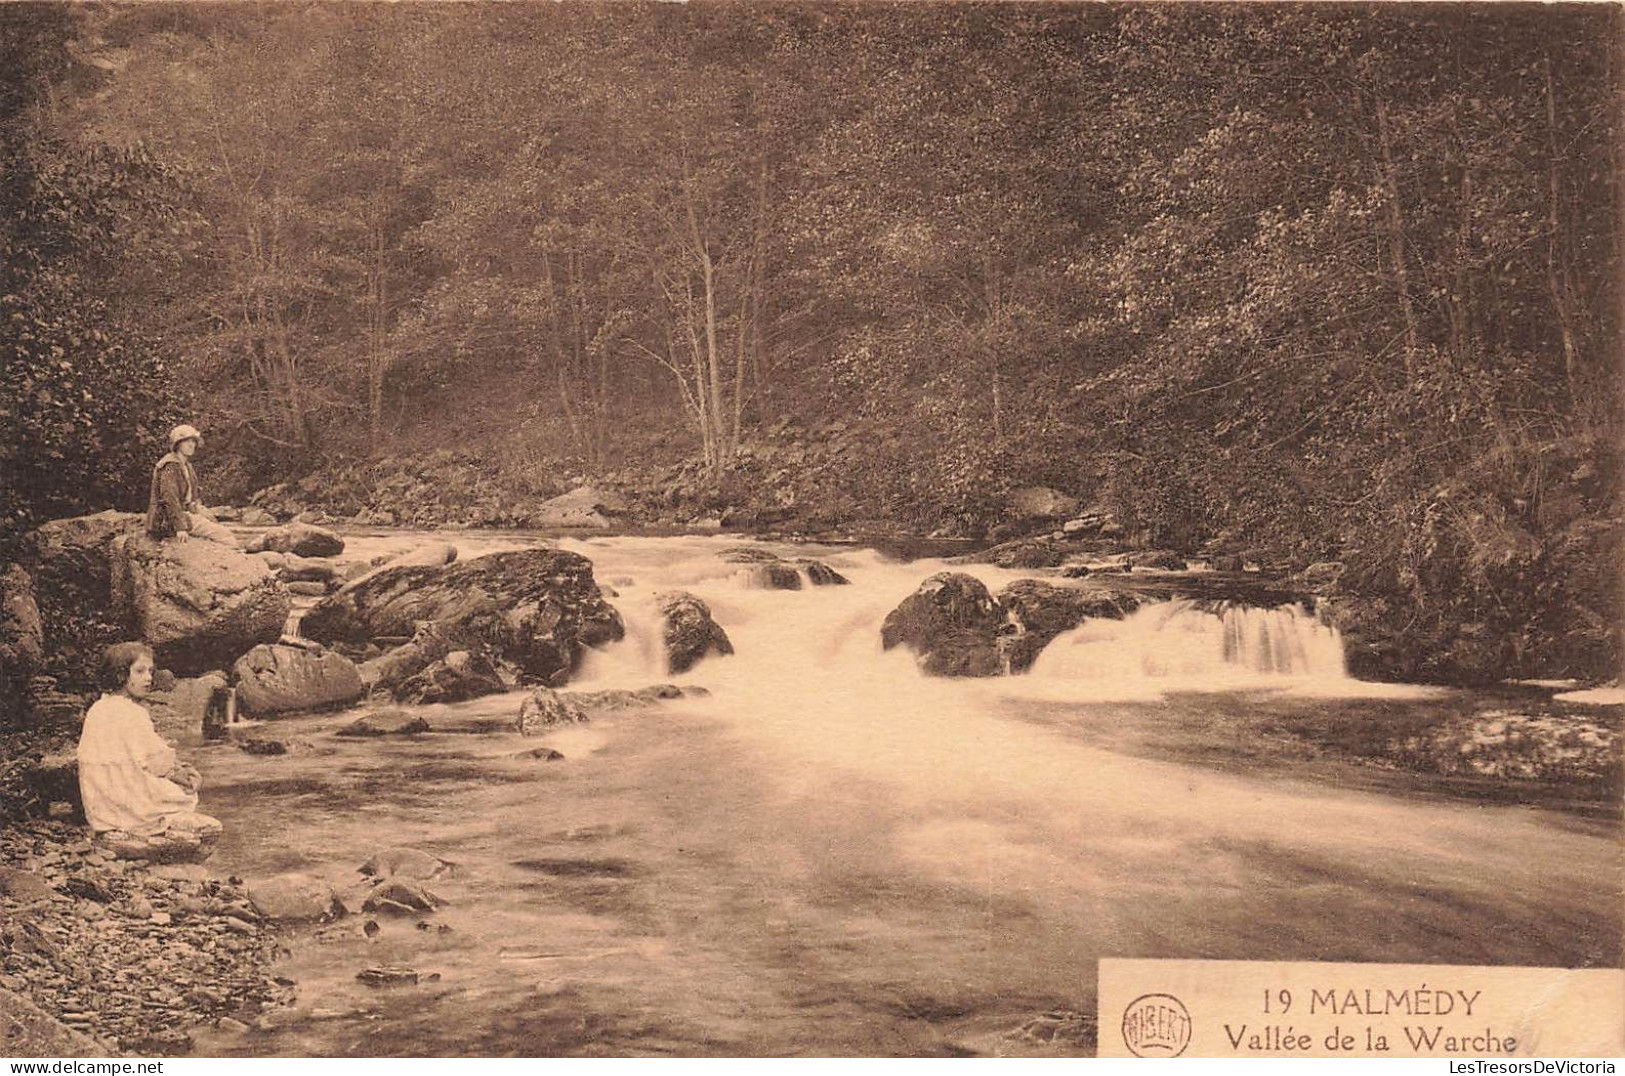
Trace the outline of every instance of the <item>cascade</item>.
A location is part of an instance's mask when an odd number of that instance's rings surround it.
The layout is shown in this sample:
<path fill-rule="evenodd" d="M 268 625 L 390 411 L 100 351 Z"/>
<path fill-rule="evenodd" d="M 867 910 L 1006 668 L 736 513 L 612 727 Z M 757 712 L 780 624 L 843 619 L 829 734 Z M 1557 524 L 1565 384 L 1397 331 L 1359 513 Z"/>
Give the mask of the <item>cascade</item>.
<path fill-rule="evenodd" d="M 1342 636 L 1299 605 L 1264 608 L 1227 604 L 1215 610 L 1185 598 L 1147 606 L 1122 621 L 1092 620 L 1053 640 L 1036 661 L 1031 675 L 1052 680 L 1151 679 L 1230 682 L 1248 678 L 1346 681 Z"/>

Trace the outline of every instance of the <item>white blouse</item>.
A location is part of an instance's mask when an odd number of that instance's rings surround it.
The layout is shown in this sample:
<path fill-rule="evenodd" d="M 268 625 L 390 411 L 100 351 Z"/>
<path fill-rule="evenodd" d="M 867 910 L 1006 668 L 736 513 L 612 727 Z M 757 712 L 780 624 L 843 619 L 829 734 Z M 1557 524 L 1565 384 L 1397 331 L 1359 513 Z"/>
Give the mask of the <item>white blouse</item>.
<path fill-rule="evenodd" d="M 177 762 L 175 750 L 156 733 L 147 709 L 124 695 L 105 694 L 87 711 L 77 751 L 80 787 L 87 819 L 94 831 L 120 830 L 141 837 L 164 831 L 171 816 L 196 810 L 198 796 L 166 778 Z"/>

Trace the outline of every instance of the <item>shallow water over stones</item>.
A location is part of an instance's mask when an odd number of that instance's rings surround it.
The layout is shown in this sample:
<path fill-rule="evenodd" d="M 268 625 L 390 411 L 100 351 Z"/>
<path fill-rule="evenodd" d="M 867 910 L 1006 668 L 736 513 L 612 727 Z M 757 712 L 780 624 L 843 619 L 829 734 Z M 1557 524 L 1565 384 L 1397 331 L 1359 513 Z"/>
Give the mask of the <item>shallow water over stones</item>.
<path fill-rule="evenodd" d="M 664 682 L 651 596 L 678 587 L 702 597 L 737 649 L 676 679 L 711 693 L 598 713 L 590 721 L 524 739 L 511 727 L 525 693 L 412 709 L 432 731 L 363 741 L 333 737 L 355 712 L 268 723 L 252 731 L 308 745 L 279 756 L 253 756 L 226 744 L 201 750 L 206 807 L 228 825 L 214 863 L 248 877 L 293 870 L 325 878 L 340 892 L 367 883 L 357 868 L 386 847 L 412 846 L 453 865 L 428 884 L 444 905 L 420 916 L 354 916 L 293 931 L 283 973 L 299 982 L 295 1010 L 272 1031 L 218 1032 L 198 1043 L 198 1053 L 378 1055 L 1091 1054 L 1095 961 L 1103 955 L 1574 965 L 1619 963 L 1618 816 L 1461 801 L 1414 774 L 1358 766 L 1278 734 L 1332 737 L 1345 727 L 1420 728 L 1489 703 L 1467 694 L 1249 674 L 1215 692 L 1147 677 L 1133 683 L 1036 676 L 952 682 L 921 677 L 907 652 L 879 652 L 879 620 L 941 563 L 898 564 L 866 550 L 785 549 L 826 560 L 852 587 L 745 590 L 719 553 L 737 539 L 571 541 L 615 587 L 629 637 L 583 668 L 582 690 Z M 505 536 L 455 536 L 463 558 L 527 541 Z M 398 965 L 418 972 L 417 983 L 372 985 L 357 974 Z M 972 567 L 994 589 L 1024 573 Z"/>

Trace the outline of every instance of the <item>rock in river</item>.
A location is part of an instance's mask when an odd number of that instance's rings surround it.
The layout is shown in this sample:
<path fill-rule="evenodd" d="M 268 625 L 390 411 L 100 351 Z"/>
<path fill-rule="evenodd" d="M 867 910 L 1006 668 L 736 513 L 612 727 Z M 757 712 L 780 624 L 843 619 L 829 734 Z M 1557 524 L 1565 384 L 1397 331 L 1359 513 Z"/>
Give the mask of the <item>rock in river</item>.
<path fill-rule="evenodd" d="M 588 722 L 588 718 L 585 712 L 573 701 L 548 688 L 538 688 L 522 704 L 516 725 L 517 731 L 526 736 L 538 735 L 562 725 Z"/>
<path fill-rule="evenodd" d="M 188 676 L 227 665 L 257 644 L 277 641 L 292 605 L 287 591 L 271 577 L 270 569 L 258 558 L 217 543 L 199 540 L 158 542 L 140 533 L 121 536 L 112 542 L 114 602 L 155 652 L 160 665 Z"/>
<path fill-rule="evenodd" d="M 395 690 L 395 698 L 400 702 L 422 704 L 459 702 L 503 692 L 509 689 L 489 659 L 476 651 L 458 650 L 452 651 L 404 681 Z"/>
<path fill-rule="evenodd" d="M 706 603 L 689 593 L 679 591 L 656 595 L 656 602 L 664 624 L 663 641 L 667 656 L 669 673 L 676 674 L 685 672 L 709 654 L 728 655 L 735 653 L 732 644 L 724 630 L 716 624 Z"/>
<path fill-rule="evenodd" d="M 302 619 L 303 634 L 318 641 L 362 643 L 381 636 L 412 637 L 421 622 L 433 622 L 444 631 L 484 642 L 532 681 L 556 685 L 568 679 L 584 657 L 585 649 L 620 639 L 625 631 L 618 613 L 606 603 L 592 575 L 592 563 L 580 555 L 556 549 L 533 549 L 498 553 L 444 567 L 422 566 L 390 568 L 322 601 Z"/>
<path fill-rule="evenodd" d="M 365 714 L 350 724 L 333 733 L 340 737 L 367 738 L 401 735 L 412 735 L 430 731 L 430 725 L 423 717 L 397 709 L 386 709 Z"/>
<path fill-rule="evenodd" d="M 914 651 L 924 672 L 942 676 L 995 676 L 1003 673 L 1003 660 L 996 640 L 1004 621 L 1004 613 L 980 581 L 964 573 L 940 572 L 926 579 L 919 588 L 888 615 L 882 626 L 882 645 L 886 650 L 902 644 Z"/>
<path fill-rule="evenodd" d="M 309 523 L 295 522 L 267 531 L 253 542 L 251 552 L 267 550 L 283 553 L 291 553 L 301 557 L 329 557 L 338 555 L 344 551 L 344 540 L 333 531 Z"/>
<path fill-rule="evenodd" d="M 302 921 L 331 919 L 343 914 L 343 908 L 332 886 L 323 879 L 304 873 L 286 873 L 251 882 L 248 886 L 248 899 L 260 914 L 271 920 Z"/>
<path fill-rule="evenodd" d="M 239 705 L 247 714 L 260 715 L 327 709 L 344 705 L 359 699 L 365 691 L 358 667 L 349 658 L 332 651 L 261 645 L 254 648 L 237 661 L 233 670 L 237 681 Z"/>

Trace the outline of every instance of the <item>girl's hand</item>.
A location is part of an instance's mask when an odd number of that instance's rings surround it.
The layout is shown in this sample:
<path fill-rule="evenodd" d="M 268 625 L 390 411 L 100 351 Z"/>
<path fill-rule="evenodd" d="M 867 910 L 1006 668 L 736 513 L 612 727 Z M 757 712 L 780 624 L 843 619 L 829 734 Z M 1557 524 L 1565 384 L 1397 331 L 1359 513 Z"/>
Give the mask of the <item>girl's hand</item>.
<path fill-rule="evenodd" d="M 183 762 L 178 762 L 167 778 L 190 792 L 197 792 L 201 783 L 201 775 L 195 768 Z"/>

